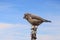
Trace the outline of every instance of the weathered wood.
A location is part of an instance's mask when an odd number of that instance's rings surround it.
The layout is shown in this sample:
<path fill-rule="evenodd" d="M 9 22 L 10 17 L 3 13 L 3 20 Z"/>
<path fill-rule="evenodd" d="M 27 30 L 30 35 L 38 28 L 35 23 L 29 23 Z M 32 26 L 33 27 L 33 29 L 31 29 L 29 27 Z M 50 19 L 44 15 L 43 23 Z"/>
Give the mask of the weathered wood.
<path fill-rule="evenodd" d="M 32 26 L 31 31 L 31 40 L 36 40 L 37 39 L 36 35 L 37 31 L 37 27 L 36 26 Z"/>

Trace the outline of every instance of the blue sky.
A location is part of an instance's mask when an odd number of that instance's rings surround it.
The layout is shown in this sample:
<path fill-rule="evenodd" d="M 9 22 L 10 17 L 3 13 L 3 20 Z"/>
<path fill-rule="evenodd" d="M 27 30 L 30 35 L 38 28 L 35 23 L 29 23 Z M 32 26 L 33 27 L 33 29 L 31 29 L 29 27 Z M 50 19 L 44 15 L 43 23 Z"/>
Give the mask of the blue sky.
<path fill-rule="evenodd" d="M 45 19 L 50 20 L 53 22 L 51 23 L 44 23 L 39 26 L 37 32 L 37 40 L 60 40 L 60 0 L 0 0 L 0 40 L 30 40 L 30 35 L 31 31 L 30 28 L 31 30 L 31 26 L 24 18 L 23 20 L 24 13 L 28 12 L 36 15 L 40 16 Z"/>

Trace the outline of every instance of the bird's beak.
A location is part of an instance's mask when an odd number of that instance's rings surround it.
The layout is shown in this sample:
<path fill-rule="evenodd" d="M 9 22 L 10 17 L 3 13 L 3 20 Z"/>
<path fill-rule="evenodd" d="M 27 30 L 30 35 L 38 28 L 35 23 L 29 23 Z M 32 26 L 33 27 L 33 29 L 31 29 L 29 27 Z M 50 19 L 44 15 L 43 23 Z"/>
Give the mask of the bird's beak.
<path fill-rule="evenodd" d="M 25 17 L 26 19 L 25 14 L 23 18 L 25 19 Z"/>
<path fill-rule="evenodd" d="M 25 13 L 23 18 L 25 19 Z"/>
<path fill-rule="evenodd" d="M 24 19 L 26 18 L 24 17 L 23 17 Z"/>

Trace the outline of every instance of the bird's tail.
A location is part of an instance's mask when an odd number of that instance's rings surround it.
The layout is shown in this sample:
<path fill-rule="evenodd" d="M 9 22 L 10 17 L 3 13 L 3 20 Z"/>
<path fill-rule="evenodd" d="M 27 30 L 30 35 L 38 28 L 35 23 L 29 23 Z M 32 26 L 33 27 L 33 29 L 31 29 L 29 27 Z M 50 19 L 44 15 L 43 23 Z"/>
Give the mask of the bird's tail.
<path fill-rule="evenodd" d="M 50 22 L 52 21 L 46 20 L 43 21 L 46 22 Z"/>

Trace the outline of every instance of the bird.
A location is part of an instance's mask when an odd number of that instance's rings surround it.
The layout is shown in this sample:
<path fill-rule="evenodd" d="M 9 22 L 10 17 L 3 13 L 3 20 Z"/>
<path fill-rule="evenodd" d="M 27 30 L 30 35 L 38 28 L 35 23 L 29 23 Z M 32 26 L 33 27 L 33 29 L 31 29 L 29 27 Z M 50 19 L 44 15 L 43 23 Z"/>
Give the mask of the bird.
<path fill-rule="evenodd" d="M 36 15 L 34 15 L 30 13 L 25 13 L 23 18 L 27 20 L 31 25 L 38 26 L 42 23 L 45 22 L 51 22 L 51 21 L 44 19 Z"/>

